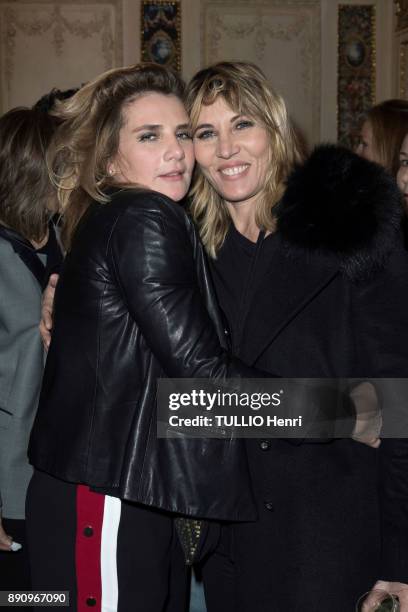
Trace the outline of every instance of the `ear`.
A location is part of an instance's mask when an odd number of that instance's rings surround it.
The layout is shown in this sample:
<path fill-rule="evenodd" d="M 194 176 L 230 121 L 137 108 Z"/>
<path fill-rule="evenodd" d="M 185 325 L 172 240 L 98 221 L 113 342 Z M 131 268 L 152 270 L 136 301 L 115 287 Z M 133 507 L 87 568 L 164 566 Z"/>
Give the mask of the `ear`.
<path fill-rule="evenodd" d="M 116 172 L 116 169 L 113 163 L 111 163 L 113 162 L 109 163 L 107 167 L 107 171 L 109 176 L 113 176 Z"/>

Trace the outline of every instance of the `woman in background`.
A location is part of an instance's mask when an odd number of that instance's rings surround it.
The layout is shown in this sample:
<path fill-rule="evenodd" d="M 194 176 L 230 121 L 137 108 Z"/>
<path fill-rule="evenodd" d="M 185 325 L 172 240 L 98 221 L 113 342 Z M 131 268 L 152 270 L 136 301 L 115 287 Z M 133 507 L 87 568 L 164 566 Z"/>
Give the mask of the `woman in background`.
<path fill-rule="evenodd" d="M 355 151 L 364 158 L 380 164 L 395 178 L 400 167 L 400 153 L 405 136 L 408 132 L 408 101 L 401 99 L 391 99 L 374 106 L 367 114 L 361 130 L 361 140 Z M 405 247 L 408 251 L 408 206 L 404 197 L 404 213 L 401 224 Z"/>
<path fill-rule="evenodd" d="M 50 219 L 57 206 L 56 193 L 50 182 L 45 159 L 46 151 L 56 127 L 56 120 L 40 110 L 16 108 L 0 117 L 0 389 L 0 552 L 0 590 L 17 590 L 30 589 L 25 530 L 25 500 L 28 483 L 33 471 L 27 460 L 28 439 L 37 408 L 43 367 L 43 352 L 38 331 L 38 323 L 40 319 L 41 294 L 50 272 L 61 260 L 61 254 Z"/>
<path fill-rule="evenodd" d="M 192 121 L 197 174 L 192 193 L 191 212 L 209 256 L 219 301 L 230 327 L 233 352 L 247 364 L 276 372 L 281 377 L 322 378 L 348 378 L 405 377 L 408 370 L 408 258 L 399 240 L 400 199 L 392 178 L 373 164 L 344 149 L 331 146 L 317 148 L 303 166 L 284 103 L 257 67 L 243 62 L 221 62 L 197 73 L 188 87 L 187 107 Z M 247 450 L 259 518 L 257 522 L 224 525 L 217 550 L 202 566 L 208 612 L 341 611 L 353 610 L 359 597 L 381 579 L 377 585 L 396 591 L 408 581 L 408 441 L 386 439 L 370 448 L 351 439 L 333 439 L 276 440 L 247 440 Z"/>
<path fill-rule="evenodd" d="M 356 153 L 368 160 L 378 163 L 384 167 L 392 176 L 396 176 L 399 166 L 399 153 L 403 139 L 408 131 L 408 101 L 401 99 L 390 99 L 372 107 L 367 113 L 361 129 L 361 133 L 360 142 L 356 149 Z"/>

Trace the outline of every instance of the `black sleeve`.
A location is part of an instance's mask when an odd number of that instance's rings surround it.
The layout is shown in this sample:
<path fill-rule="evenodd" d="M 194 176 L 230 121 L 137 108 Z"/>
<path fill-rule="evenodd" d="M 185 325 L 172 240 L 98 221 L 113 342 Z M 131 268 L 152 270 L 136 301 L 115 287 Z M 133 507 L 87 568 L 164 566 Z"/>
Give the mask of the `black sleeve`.
<path fill-rule="evenodd" d="M 185 213 L 174 209 L 176 205 L 165 198 L 151 194 L 146 200 L 129 206 L 118 220 L 112 234 L 110 242 L 111 256 L 115 274 L 124 296 L 130 315 L 134 318 L 151 350 L 162 366 L 167 376 L 177 378 L 219 378 L 262 377 L 262 373 L 249 368 L 231 356 L 222 349 L 212 321 L 205 307 L 199 288 L 195 266 L 192 240 L 189 234 Z"/>
<path fill-rule="evenodd" d="M 378 579 L 396 581 L 408 583 L 408 441 L 407 437 L 408 403 L 407 383 L 408 375 L 408 254 L 400 248 L 391 256 L 387 269 L 377 275 L 371 280 L 361 284 L 356 293 L 355 308 L 357 348 L 362 369 L 378 379 L 376 383 L 379 387 L 382 396 L 383 430 L 385 436 L 387 429 L 395 438 L 384 437 L 378 450 L 379 462 L 379 488 L 381 517 L 382 557 L 382 572 Z"/>

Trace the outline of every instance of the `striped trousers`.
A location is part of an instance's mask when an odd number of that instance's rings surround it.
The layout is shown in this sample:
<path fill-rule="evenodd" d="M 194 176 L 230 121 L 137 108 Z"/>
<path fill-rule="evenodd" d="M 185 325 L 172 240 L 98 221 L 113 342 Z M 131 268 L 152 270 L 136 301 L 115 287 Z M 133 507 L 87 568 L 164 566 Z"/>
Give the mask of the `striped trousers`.
<path fill-rule="evenodd" d="M 117 498 L 90 491 L 88 487 L 65 482 L 36 470 L 28 489 L 26 513 L 29 554 L 32 575 L 33 589 L 43 591 L 69 591 L 70 599 L 69 609 L 73 612 L 85 612 L 92 609 L 96 612 L 186 612 L 188 590 L 187 586 L 188 574 L 170 514 L 140 505 L 122 501 Z"/>

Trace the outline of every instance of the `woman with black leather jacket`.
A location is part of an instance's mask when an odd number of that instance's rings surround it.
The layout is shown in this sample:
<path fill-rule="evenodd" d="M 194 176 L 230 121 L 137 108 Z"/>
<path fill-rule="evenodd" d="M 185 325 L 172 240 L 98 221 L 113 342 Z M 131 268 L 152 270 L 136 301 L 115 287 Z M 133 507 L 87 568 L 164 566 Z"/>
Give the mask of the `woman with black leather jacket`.
<path fill-rule="evenodd" d="M 59 115 L 64 121 L 57 135 L 54 157 L 61 169 L 57 178 L 64 215 L 64 238 L 67 254 L 56 293 L 53 335 L 46 366 L 38 412 L 28 453 L 35 470 L 27 502 L 34 589 L 42 590 L 69 590 L 71 610 L 92 606 L 97 609 L 128 610 L 134 605 L 145 612 L 183 609 L 185 595 L 181 561 L 178 593 L 169 599 L 169 567 L 179 553 L 170 512 L 215 519 L 252 520 L 256 517 L 245 456 L 239 440 L 159 440 L 156 435 L 156 386 L 158 377 L 236 378 L 254 375 L 254 371 L 229 356 L 222 346 L 224 331 L 211 287 L 204 252 L 191 221 L 177 203 L 188 191 L 194 160 L 189 121 L 183 103 L 183 83 L 174 74 L 155 64 L 112 70 L 96 79 L 62 105 Z"/>

